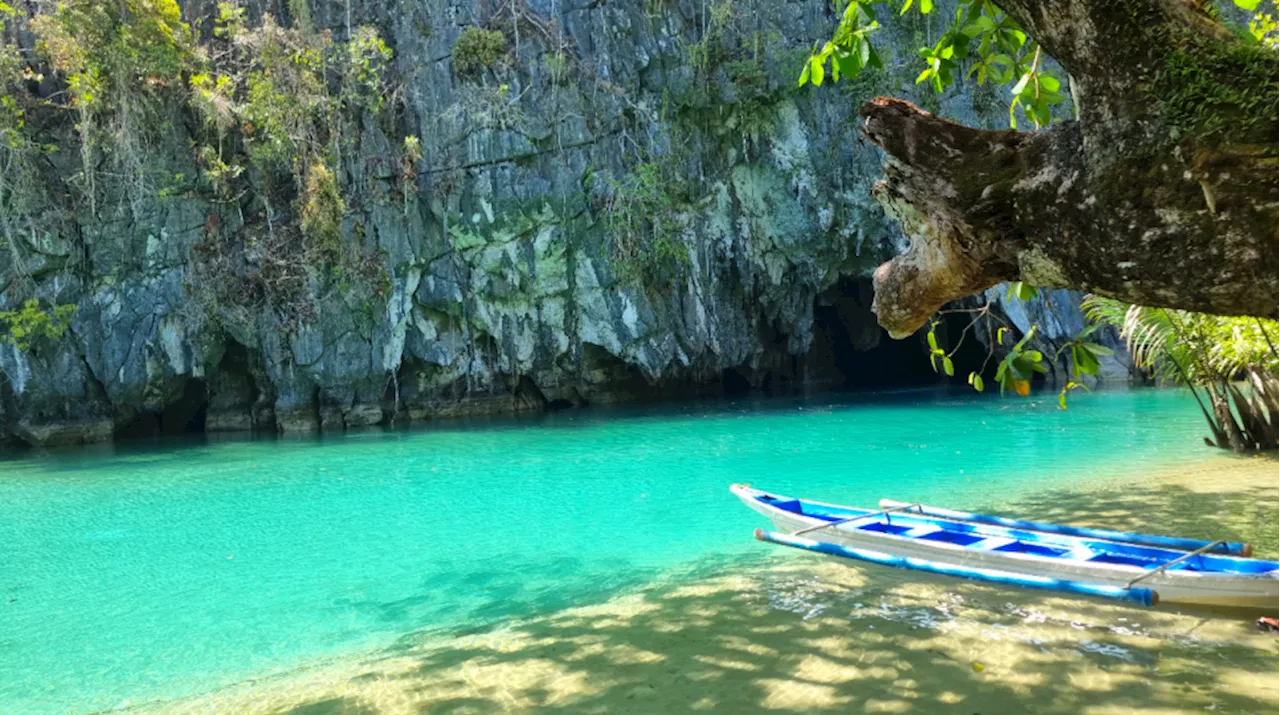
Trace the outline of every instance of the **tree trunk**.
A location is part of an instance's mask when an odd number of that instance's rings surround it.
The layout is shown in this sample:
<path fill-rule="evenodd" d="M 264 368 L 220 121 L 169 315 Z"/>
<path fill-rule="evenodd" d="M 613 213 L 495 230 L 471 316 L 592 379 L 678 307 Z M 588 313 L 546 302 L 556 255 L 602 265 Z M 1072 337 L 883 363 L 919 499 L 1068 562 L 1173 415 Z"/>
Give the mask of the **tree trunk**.
<path fill-rule="evenodd" d="M 1235 37 L 1190 0 L 997 0 L 1069 72 L 1078 117 L 1035 133 L 973 129 L 942 119 L 901 100 L 880 97 L 862 106 L 863 134 L 885 151 L 885 176 L 876 186 L 876 196 L 911 238 L 909 250 L 876 270 L 874 309 L 881 324 L 896 338 L 911 334 L 945 303 L 1005 281 L 1022 280 L 1038 286 L 1080 289 L 1138 304 L 1231 315 L 1278 316 L 1277 253 L 1277 101 L 1275 53 Z"/>
<path fill-rule="evenodd" d="M 1215 416 L 1219 424 L 1225 432 L 1227 437 L 1227 447 L 1238 454 L 1249 450 L 1249 446 L 1245 437 L 1231 410 L 1227 389 L 1225 385 L 1210 384 L 1206 387 Z"/>

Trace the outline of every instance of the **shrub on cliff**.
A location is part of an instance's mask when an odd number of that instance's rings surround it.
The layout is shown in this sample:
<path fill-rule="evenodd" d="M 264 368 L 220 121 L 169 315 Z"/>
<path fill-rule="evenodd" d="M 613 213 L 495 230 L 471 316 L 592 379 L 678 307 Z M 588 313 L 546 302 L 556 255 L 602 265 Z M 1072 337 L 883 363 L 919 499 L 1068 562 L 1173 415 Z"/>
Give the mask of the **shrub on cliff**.
<path fill-rule="evenodd" d="M 500 58 L 507 50 L 507 41 L 502 32 L 475 27 L 468 27 L 460 36 L 454 46 L 452 54 L 453 67 L 458 76 L 474 75 L 485 69 L 494 67 Z"/>

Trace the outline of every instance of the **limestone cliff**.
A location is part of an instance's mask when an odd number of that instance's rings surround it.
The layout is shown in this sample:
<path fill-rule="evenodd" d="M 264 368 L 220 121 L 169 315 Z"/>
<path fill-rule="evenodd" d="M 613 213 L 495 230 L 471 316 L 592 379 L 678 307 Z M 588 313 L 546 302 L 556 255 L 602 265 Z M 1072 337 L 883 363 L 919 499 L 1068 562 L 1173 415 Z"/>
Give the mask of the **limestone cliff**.
<path fill-rule="evenodd" d="M 916 92 L 914 49 L 933 32 L 925 19 L 894 20 L 883 31 L 887 71 L 819 90 L 795 88 L 798 63 L 833 24 L 831 4 L 754 0 L 655 0 L 375 3 L 310 3 L 309 21 L 341 38 L 354 25 L 376 26 L 394 53 L 395 97 L 388 119 L 369 116 L 344 128 L 348 150 L 337 159 L 342 246 L 361 259 L 355 269 L 289 271 L 292 234 L 302 219 L 298 202 L 270 202 L 254 176 L 238 196 L 218 196 L 194 183 L 211 169 L 191 149 L 196 123 L 183 108 L 157 130 L 138 172 L 167 177 L 144 193 L 103 173 L 92 212 L 67 188 L 79 161 L 72 121 L 55 117 L 44 131 L 62 146 L 47 157 L 37 198 L 12 207 L 0 271 L 0 308 L 30 300 L 77 306 L 65 336 L 28 346 L 0 345 L 0 440 L 54 444 L 187 429 L 300 431 L 722 390 L 726 386 L 775 389 L 839 379 L 829 364 L 838 350 L 867 351 L 886 339 L 867 310 L 866 276 L 903 243 L 868 191 L 881 170 L 876 150 L 856 140 L 854 108 L 874 94 L 902 95 L 971 124 L 1002 125 L 1006 111 L 992 90 L 933 97 Z M 466 29 L 502 32 L 502 58 L 460 71 L 453 54 Z M 617 237 L 634 223 L 664 242 L 644 249 L 663 263 L 637 265 Z M 248 22 L 260 22 L 265 11 L 288 25 L 291 7 L 282 2 L 249 6 Z M 197 1 L 183 7 L 184 18 L 205 33 L 212 8 Z M 815 310 L 835 317 L 843 348 L 827 333 Z M 272 286 L 293 284 L 290 305 L 281 305 Z M 45 78 L 38 92 L 56 92 L 55 78 Z M 419 151 L 405 151 L 405 137 L 417 138 Z"/>

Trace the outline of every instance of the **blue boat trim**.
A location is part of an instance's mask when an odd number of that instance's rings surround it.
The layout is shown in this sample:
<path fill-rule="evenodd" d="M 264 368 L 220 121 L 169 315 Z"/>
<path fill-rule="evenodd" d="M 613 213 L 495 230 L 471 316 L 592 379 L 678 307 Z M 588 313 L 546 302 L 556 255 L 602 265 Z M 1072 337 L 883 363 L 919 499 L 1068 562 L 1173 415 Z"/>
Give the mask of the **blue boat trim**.
<path fill-rule="evenodd" d="M 1148 588 L 1130 588 L 1027 575 L 991 569 L 965 567 L 916 558 L 897 556 L 871 550 L 854 548 L 790 535 L 755 529 L 755 539 L 833 556 L 934 573 L 1043 590 L 1057 591 L 1132 602 L 1148 607 L 1157 606 L 1159 599 L 1157 592 Z"/>
<path fill-rule="evenodd" d="M 953 520 L 914 512 L 901 511 L 890 514 L 872 510 L 823 504 L 769 493 L 761 493 L 753 497 L 763 504 L 801 516 L 835 522 L 866 515 L 871 518 L 831 527 L 844 532 L 866 531 L 901 538 L 948 544 L 965 549 L 984 550 L 1039 559 L 1055 559 L 1153 569 L 1185 555 L 1187 551 L 1057 533 L 1040 529 L 1036 530 Z M 1171 567 L 1169 571 L 1210 572 L 1237 575 L 1262 575 L 1280 570 L 1278 562 L 1207 553 L 1194 556 Z"/>
<path fill-rule="evenodd" d="M 990 525 L 1052 533 L 1061 535 L 1097 539 L 1184 551 L 1192 551 L 1208 546 L 1213 542 L 1085 527 L 1076 527 L 968 512 L 921 505 L 916 512 L 926 515 Z M 1252 548 L 1248 543 L 1234 542 L 1223 542 L 1209 552 L 1246 557 L 1252 556 Z M 890 507 L 905 503 L 891 500 L 881 500 L 881 507 Z"/>

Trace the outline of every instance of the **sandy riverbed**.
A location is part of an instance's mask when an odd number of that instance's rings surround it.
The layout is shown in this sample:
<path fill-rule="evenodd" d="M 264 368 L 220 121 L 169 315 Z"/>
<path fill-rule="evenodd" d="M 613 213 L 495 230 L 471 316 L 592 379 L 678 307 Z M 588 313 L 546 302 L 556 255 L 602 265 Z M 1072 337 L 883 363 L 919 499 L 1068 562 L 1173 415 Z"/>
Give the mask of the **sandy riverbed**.
<path fill-rule="evenodd" d="M 148 712 L 185 713 L 233 712 L 299 715 L 530 712 L 603 713 L 762 712 L 1007 713 L 1275 713 L 1277 709 L 1277 637 L 1256 631 L 1253 613 L 1150 610 L 983 585 L 881 567 L 852 567 L 790 550 L 772 550 L 745 564 L 704 565 L 665 578 L 601 604 L 567 610 L 471 635 L 408 639 L 397 649 L 236 685 L 200 697 L 143 708 Z M 1171 472 L 1130 476 L 1081 491 L 1053 490 L 1007 505 L 989 505 L 1030 518 L 1254 542 L 1262 555 L 1275 558 L 1277 536 L 1277 462 L 1273 459 L 1212 459 Z"/>

